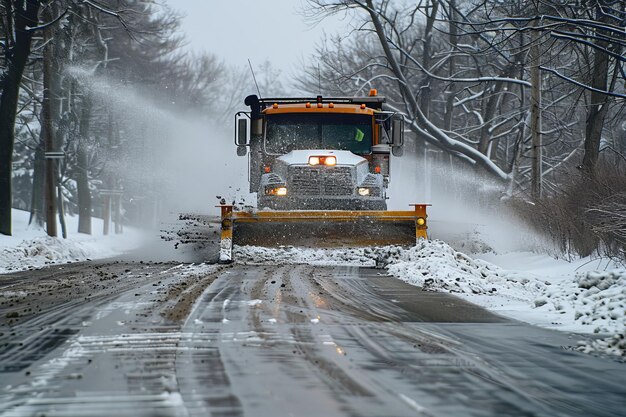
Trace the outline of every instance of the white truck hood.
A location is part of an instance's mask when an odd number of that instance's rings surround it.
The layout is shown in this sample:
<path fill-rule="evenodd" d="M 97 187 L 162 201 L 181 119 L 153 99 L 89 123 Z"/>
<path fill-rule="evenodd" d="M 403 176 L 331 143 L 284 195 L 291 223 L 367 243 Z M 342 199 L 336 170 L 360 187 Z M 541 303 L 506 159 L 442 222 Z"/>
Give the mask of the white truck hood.
<path fill-rule="evenodd" d="M 295 150 L 276 158 L 289 165 L 307 165 L 310 156 L 335 156 L 337 160 L 337 165 L 346 165 L 355 166 L 361 162 L 366 161 L 365 158 L 356 155 L 349 151 L 341 150 Z"/>

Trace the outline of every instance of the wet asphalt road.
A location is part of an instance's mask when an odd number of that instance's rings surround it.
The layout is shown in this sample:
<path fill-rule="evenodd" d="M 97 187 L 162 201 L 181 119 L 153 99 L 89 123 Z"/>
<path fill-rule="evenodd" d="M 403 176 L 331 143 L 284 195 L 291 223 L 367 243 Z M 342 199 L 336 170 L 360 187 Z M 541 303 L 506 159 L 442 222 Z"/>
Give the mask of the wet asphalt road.
<path fill-rule="evenodd" d="M 106 266 L 108 281 L 100 281 L 104 273 L 93 275 L 102 288 L 81 299 L 74 297 L 38 301 L 41 309 L 11 320 L 14 305 L 0 305 L 0 416 L 460 416 L 626 416 L 626 364 L 605 358 L 598 358 L 570 350 L 577 337 L 509 321 L 449 295 L 421 291 L 370 268 L 293 266 L 229 266 L 166 264 L 139 264 L 130 262 Z M 28 293 L 17 275 L 0 277 L 0 292 Z M 91 263 L 73 266 L 76 276 L 87 276 L 94 267 Z"/>

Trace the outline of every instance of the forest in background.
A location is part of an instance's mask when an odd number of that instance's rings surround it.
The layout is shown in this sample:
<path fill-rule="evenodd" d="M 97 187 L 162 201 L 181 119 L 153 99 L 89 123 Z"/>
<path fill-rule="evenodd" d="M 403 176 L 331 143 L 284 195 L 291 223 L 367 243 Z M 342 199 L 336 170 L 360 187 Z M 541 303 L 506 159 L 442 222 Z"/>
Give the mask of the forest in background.
<path fill-rule="evenodd" d="M 298 79 L 301 88 L 313 90 L 320 84 L 328 95 L 366 94 L 372 87 L 384 92 L 393 107 L 405 114 L 422 158 L 434 158 L 440 164 L 463 167 L 498 185 L 499 192 L 492 195 L 494 203 L 512 207 L 530 226 L 554 239 L 562 253 L 587 256 L 595 252 L 624 259 L 626 252 L 626 2 L 610 0 L 569 1 L 427 0 L 415 1 L 363 0 L 309 0 L 308 17 L 314 20 L 333 14 L 354 16 L 356 23 L 349 37 L 327 39 L 318 49 L 308 68 L 307 75 Z"/>
<path fill-rule="evenodd" d="M 587 255 L 597 253 L 624 259 L 626 251 L 626 127 L 624 111 L 626 96 L 626 7 L 623 1 L 602 0 L 572 1 L 423 0 L 418 2 L 379 0 L 308 0 L 301 11 L 314 21 L 335 13 L 346 14 L 354 28 L 348 35 L 321 41 L 316 55 L 304 63 L 308 71 L 297 76 L 293 86 L 268 62 L 255 69 L 262 91 L 276 95 L 292 89 L 331 96 L 365 95 L 372 87 L 384 92 L 390 106 L 405 115 L 417 153 L 416 165 L 429 157 L 449 166 L 460 166 L 499 185 L 494 201 L 514 208 L 531 226 L 552 236 L 565 254 Z M 33 223 L 51 225 L 46 205 L 80 216 L 80 232 L 89 233 L 91 215 L 102 216 L 103 201 L 141 197 L 146 203 L 125 212 L 125 221 L 137 224 L 154 205 L 168 174 L 156 175 L 158 162 L 146 152 L 146 135 L 166 142 L 174 132 L 131 117 L 113 94 L 120 91 L 160 104 L 152 111 L 177 112 L 231 126 L 231 116 L 251 87 L 248 68 L 229 68 L 212 54 L 194 55 L 184 52 L 179 16 L 171 9 L 148 0 L 5 0 L 0 3 L 0 74 L 0 233 L 11 234 L 10 206 L 30 210 Z M 149 159 L 137 165 L 137 157 Z"/>
<path fill-rule="evenodd" d="M 0 31 L 3 56 L 0 62 L 2 97 L 0 144 L 0 233 L 11 234 L 10 207 L 30 210 L 32 224 L 47 227 L 49 235 L 66 234 L 62 220 L 58 233 L 53 213 L 79 215 L 79 233 L 90 233 L 91 216 L 104 217 L 103 207 L 113 206 L 111 216 L 123 201 L 125 221 L 135 224 L 152 220 L 170 186 L 169 172 L 160 159 L 168 144 L 176 143 L 180 134 L 174 131 L 174 120 L 180 126 L 185 120 L 227 125 L 253 85 L 248 68 L 229 67 L 211 53 L 194 54 L 187 51 L 181 27 L 181 17 L 174 9 L 151 0 L 117 0 L 95 1 L 74 0 L 30 1 L 0 2 Z M 277 73 L 268 62 L 256 66 L 260 85 L 281 86 Z"/>

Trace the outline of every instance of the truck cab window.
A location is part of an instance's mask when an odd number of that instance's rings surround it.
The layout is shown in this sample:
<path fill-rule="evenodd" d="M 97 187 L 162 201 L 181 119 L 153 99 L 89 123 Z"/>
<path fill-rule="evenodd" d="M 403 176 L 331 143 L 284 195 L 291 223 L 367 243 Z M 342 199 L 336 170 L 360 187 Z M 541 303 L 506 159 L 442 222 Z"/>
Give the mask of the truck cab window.
<path fill-rule="evenodd" d="M 283 114 L 267 116 L 267 127 L 265 141 L 266 152 L 273 154 L 284 154 L 294 150 L 327 149 L 347 150 L 357 154 L 370 154 L 372 145 L 372 117 L 367 115 L 325 114 L 294 114 L 284 115 Z"/>

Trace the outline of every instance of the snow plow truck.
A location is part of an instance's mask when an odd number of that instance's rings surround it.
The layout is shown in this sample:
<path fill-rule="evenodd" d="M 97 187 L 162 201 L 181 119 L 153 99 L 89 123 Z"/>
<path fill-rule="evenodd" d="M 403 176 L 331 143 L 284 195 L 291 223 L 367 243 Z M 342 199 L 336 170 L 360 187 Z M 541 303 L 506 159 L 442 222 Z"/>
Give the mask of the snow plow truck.
<path fill-rule="evenodd" d="M 387 191 L 391 176 L 390 155 L 402 156 L 404 141 L 404 120 L 401 114 L 384 109 L 385 99 L 372 89 L 367 97 L 326 98 L 321 96 L 313 98 L 260 98 L 253 94 L 244 100 L 250 111 L 235 114 L 235 143 L 239 157 L 248 155 L 250 192 L 257 195 L 256 209 L 240 210 L 233 205 L 221 204 L 221 235 L 220 262 L 232 262 L 233 245 L 277 246 L 282 245 L 317 247 L 348 246 L 413 245 L 417 239 L 427 238 L 427 204 L 413 204 L 414 210 L 387 211 Z"/>

